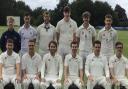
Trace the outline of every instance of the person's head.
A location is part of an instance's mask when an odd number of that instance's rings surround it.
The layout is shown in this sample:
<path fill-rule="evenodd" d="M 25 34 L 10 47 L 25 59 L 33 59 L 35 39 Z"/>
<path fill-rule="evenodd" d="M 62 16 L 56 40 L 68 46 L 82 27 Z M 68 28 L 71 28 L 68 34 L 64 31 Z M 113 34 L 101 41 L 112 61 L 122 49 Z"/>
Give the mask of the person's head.
<path fill-rule="evenodd" d="M 10 16 L 7 20 L 8 24 L 8 28 L 9 30 L 13 29 L 14 25 L 14 19 L 11 17 Z"/>
<path fill-rule="evenodd" d="M 49 46 L 49 50 L 51 54 L 55 54 L 57 51 L 57 42 L 55 41 L 50 41 Z"/>
<path fill-rule="evenodd" d="M 121 56 L 123 52 L 123 43 L 118 41 L 117 43 L 116 41 L 115 48 L 116 55 Z"/>
<path fill-rule="evenodd" d="M 70 18 L 71 13 L 71 9 L 67 6 L 65 6 L 63 10 L 64 17 L 66 18 Z"/>
<path fill-rule="evenodd" d="M 32 39 L 28 41 L 28 44 L 29 52 L 33 52 L 31 53 L 35 52 L 35 46 L 36 42 L 35 39 Z"/>
<path fill-rule="evenodd" d="M 112 20 L 112 15 L 111 14 L 107 14 L 106 16 L 105 14 L 105 21 L 104 19 L 105 25 L 106 28 L 111 28 Z"/>
<path fill-rule="evenodd" d="M 93 46 L 94 52 L 95 54 L 99 54 L 100 52 L 101 46 L 101 42 L 99 40 L 95 40 L 97 41 L 94 41 Z"/>
<path fill-rule="evenodd" d="M 106 89 L 101 85 L 97 84 L 92 88 L 95 89 Z"/>
<path fill-rule="evenodd" d="M 85 24 L 89 24 L 90 19 L 91 15 L 90 12 L 87 11 L 82 14 L 83 21 Z"/>
<path fill-rule="evenodd" d="M 29 25 L 30 23 L 31 17 L 30 13 L 25 13 L 24 18 L 24 24 Z"/>
<path fill-rule="evenodd" d="M 14 47 L 14 43 L 12 39 L 7 39 L 6 46 L 7 51 L 12 51 Z"/>
<path fill-rule="evenodd" d="M 76 41 L 72 41 L 70 45 L 71 46 L 72 54 L 76 54 L 78 50 L 78 42 Z"/>
<path fill-rule="evenodd" d="M 44 23 L 48 24 L 50 20 L 50 13 L 47 11 L 46 10 L 43 14 L 43 17 Z"/>
<path fill-rule="evenodd" d="M 71 84 L 68 88 L 69 89 L 80 89 L 74 84 L 75 83 Z"/>

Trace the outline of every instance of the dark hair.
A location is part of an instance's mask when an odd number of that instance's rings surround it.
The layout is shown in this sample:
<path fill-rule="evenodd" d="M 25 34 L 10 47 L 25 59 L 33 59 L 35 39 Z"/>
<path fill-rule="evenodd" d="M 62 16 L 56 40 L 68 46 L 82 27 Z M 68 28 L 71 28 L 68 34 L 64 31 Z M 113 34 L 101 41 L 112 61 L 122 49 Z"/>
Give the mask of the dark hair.
<path fill-rule="evenodd" d="M 13 39 L 7 39 L 6 43 L 13 43 L 14 42 Z"/>
<path fill-rule="evenodd" d="M 106 89 L 101 85 L 97 84 L 92 88 L 95 89 Z"/>
<path fill-rule="evenodd" d="M 78 47 L 78 42 L 76 41 L 72 41 L 70 45 L 72 48 L 72 44 L 77 44 Z"/>
<path fill-rule="evenodd" d="M 83 17 L 89 17 L 90 18 L 91 17 L 91 13 L 87 11 L 83 13 L 82 16 Z"/>
<path fill-rule="evenodd" d="M 33 42 L 36 43 L 36 40 L 34 39 L 30 39 L 29 42 Z"/>
<path fill-rule="evenodd" d="M 48 11 L 44 11 L 42 14 L 44 15 L 42 16 L 49 15 L 50 17 L 50 13 Z"/>
<path fill-rule="evenodd" d="M 116 41 L 115 47 L 119 46 L 117 45 L 122 45 L 123 48 L 123 43 L 119 41 L 117 43 Z"/>
<path fill-rule="evenodd" d="M 95 44 L 100 44 L 101 46 L 101 41 L 97 40 L 93 42 L 93 46 L 95 46 Z"/>
<path fill-rule="evenodd" d="M 70 89 L 80 89 L 73 83 L 67 88 Z"/>
<path fill-rule="evenodd" d="M 69 6 L 65 6 L 63 10 L 63 12 L 71 12 L 71 10 Z"/>
<path fill-rule="evenodd" d="M 24 15 L 24 17 L 26 16 L 30 16 L 32 15 L 28 12 L 27 11 Z"/>
<path fill-rule="evenodd" d="M 50 49 L 50 45 L 53 43 L 56 47 L 57 49 L 57 42 L 55 41 L 50 41 L 48 46 L 49 46 Z"/>
<path fill-rule="evenodd" d="M 113 19 L 113 18 L 111 14 L 107 14 L 106 13 L 105 18 L 108 18 Z"/>

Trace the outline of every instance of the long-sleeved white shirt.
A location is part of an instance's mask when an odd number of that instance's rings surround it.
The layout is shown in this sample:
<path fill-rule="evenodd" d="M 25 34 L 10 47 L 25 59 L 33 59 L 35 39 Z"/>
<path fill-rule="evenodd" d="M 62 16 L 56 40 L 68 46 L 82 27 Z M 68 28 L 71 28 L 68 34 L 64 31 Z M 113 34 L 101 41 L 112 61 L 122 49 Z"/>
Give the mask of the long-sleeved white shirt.
<path fill-rule="evenodd" d="M 63 68 L 62 57 L 57 53 L 56 52 L 55 56 L 53 56 L 49 53 L 45 54 L 43 58 L 43 62 L 41 70 L 41 78 L 45 78 L 45 76 L 49 75 L 50 77 L 50 75 L 54 76 L 58 76 L 58 79 L 61 79 L 62 77 L 63 72 Z"/>
<path fill-rule="evenodd" d="M 122 55 L 122 57 L 120 59 L 116 57 L 118 56 L 115 55 L 111 57 L 109 61 L 109 67 L 114 69 L 114 75 L 118 78 L 124 78 L 126 73 L 126 69 L 128 69 L 128 59 Z"/>
<path fill-rule="evenodd" d="M 92 75 L 94 77 L 98 77 L 103 76 L 110 77 L 109 74 L 109 69 L 107 59 L 105 56 L 99 55 L 97 58 L 93 52 L 92 54 L 88 55 L 87 58 L 85 66 L 85 73 L 87 77 L 90 75 Z"/>

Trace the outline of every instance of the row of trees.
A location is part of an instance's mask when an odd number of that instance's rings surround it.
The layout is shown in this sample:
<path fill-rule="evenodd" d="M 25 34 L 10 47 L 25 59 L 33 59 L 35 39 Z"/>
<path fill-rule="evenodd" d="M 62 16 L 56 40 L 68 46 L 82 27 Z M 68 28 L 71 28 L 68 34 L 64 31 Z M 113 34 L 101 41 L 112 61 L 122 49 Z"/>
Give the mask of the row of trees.
<path fill-rule="evenodd" d="M 125 8 L 124 10 L 120 5 L 116 5 L 115 9 L 112 9 L 110 5 L 106 2 L 101 2 L 99 1 L 93 2 L 90 0 L 77 0 L 71 3 L 67 3 L 70 1 L 68 0 L 60 0 L 59 4 L 57 6 L 54 10 L 49 10 L 51 13 L 51 23 L 54 25 L 56 25 L 59 20 L 63 18 L 63 7 L 67 5 L 71 7 L 72 11 L 71 17 L 76 21 L 77 21 L 78 25 L 78 26 L 82 23 L 82 19 L 81 16 L 84 11 L 88 11 L 91 12 L 92 16 L 91 17 L 91 21 L 90 23 L 95 26 L 102 25 L 104 25 L 104 18 L 105 14 L 109 14 L 108 13 L 113 15 L 113 25 L 116 26 L 128 26 L 128 21 L 127 16 L 125 12 Z M 27 5 L 24 2 L 20 1 L 16 2 L 15 0 L 0 0 L 0 24 L 2 25 L 6 25 L 6 16 L 12 15 L 15 16 L 20 16 L 21 18 L 21 26 L 23 23 L 23 15 L 27 12 L 31 13 L 32 17 L 32 21 L 31 23 L 36 26 L 42 23 L 42 12 L 46 10 L 41 7 L 39 7 L 33 10 Z"/>

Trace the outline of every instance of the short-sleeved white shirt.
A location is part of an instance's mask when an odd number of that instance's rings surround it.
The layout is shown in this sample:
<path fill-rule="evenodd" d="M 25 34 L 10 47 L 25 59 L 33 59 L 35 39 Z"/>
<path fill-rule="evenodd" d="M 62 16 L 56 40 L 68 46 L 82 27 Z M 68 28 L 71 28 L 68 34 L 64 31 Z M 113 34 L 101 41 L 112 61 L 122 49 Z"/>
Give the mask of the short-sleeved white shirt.
<path fill-rule="evenodd" d="M 28 41 L 31 39 L 36 39 L 37 37 L 37 33 L 36 29 L 31 26 L 30 27 L 26 29 L 24 26 L 24 24 L 21 28 L 20 26 L 19 33 L 21 37 L 21 50 L 22 50 L 26 49 L 24 50 L 28 49 Z"/>
<path fill-rule="evenodd" d="M 32 58 L 28 53 L 29 52 L 25 53 L 22 57 L 22 70 L 26 70 L 27 75 L 28 74 L 32 74 L 35 75 L 36 73 L 41 72 L 42 62 L 41 56 L 37 53 L 36 52 Z"/>
<path fill-rule="evenodd" d="M 105 30 L 105 26 L 103 29 L 99 31 L 98 36 L 98 40 L 102 41 L 101 42 L 101 53 L 106 56 L 107 55 L 113 55 L 114 53 L 114 47 L 116 42 L 118 38 L 117 37 L 117 31 L 112 28 L 112 26 L 109 30 Z"/>
<path fill-rule="evenodd" d="M 96 32 L 95 28 L 91 25 L 89 23 L 89 26 L 86 30 L 83 25 L 84 24 L 82 24 L 77 31 L 76 34 L 77 37 L 80 38 L 80 42 L 79 47 L 80 51 L 85 51 L 91 53 L 92 51 L 92 38 L 95 37 L 96 37 Z"/>
<path fill-rule="evenodd" d="M 64 66 L 67 66 L 68 68 L 68 74 L 69 72 L 68 76 L 70 76 L 79 77 L 79 73 L 80 69 L 83 69 L 83 60 L 82 59 L 78 54 L 74 59 L 71 54 L 68 54 L 67 56 L 66 54 Z"/>
<path fill-rule="evenodd" d="M 109 67 L 114 69 L 114 73 L 116 77 L 125 77 L 125 69 L 128 69 L 128 59 L 122 55 L 122 57 L 120 59 L 116 57 L 118 56 L 115 55 L 111 57 L 109 61 Z"/>
<path fill-rule="evenodd" d="M 72 43 L 73 37 L 73 33 L 76 33 L 77 28 L 78 30 L 76 22 L 70 18 L 71 19 L 67 22 L 63 19 L 58 22 L 56 27 L 56 31 L 59 33 L 60 33 L 59 41 L 59 45 L 69 45 L 70 46 L 71 41 Z"/>
<path fill-rule="evenodd" d="M 58 79 L 61 79 L 62 77 L 63 72 L 63 68 L 62 57 L 57 53 L 56 52 L 55 56 L 53 56 L 49 53 L 48 53 L 44 55 L 43 60 L 43 65 L 41 71 L 41 77 L 43 78 L 48 75 L 48 76 L 52 76 L 50 75 L 58 77 Z"/>
<path fill-rule="evenodd" d="M 48 45 L 51 40 L 55 40 L 54 39 L 56 32 L 55 27 L 53 25 L 49 24 L 48 23 L 49 27 L 47 30 L 45 27 L 45 23 L 44 23 L 40 25 L 39 25 L 37 29 L 37 41 L 39 48 L 40 49 L 44 51 L 47 51 L 48 49 Z M 43 43 L 43 44 L 42 45 L 42 43 Z"/>
<path fill-rule="evenodd" d="M 97 77 L 104 76 L 109 77 L 109 69 L 107 59 L 105 56 L 101 55 L 98 56 L 100 57 L 96 57 L 94 53 L 93 53 L 89 55 L 88 54 L 85 66 L 85 73 L 87 76 L 92 75 L 92 76 Z"/>
<path fill-rule="evenodd" d="M 2 74 L 7 75 L 12 75 L 16 74 L 16 64 L 20 63 L 20 58 L 18 54 L 13 51 L 12 54 L 13 55 L 8 55 L 7 52 L 8 51 L 4 52 L 0 55 L 0 63 L 3 64 L 3 69 Z"/>

